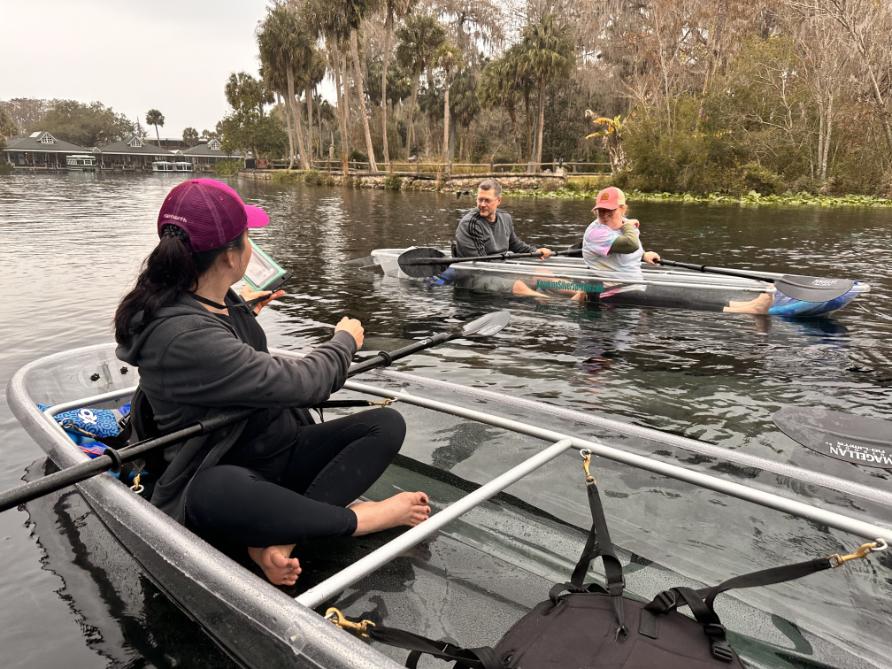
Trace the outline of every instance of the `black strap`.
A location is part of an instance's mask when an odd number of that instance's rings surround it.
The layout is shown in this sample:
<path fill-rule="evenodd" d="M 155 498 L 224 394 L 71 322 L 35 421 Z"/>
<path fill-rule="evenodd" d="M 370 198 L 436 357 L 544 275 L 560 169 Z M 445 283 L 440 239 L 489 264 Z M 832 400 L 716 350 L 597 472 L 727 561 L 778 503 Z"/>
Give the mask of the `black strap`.
<path fill-rule="evenodd" d="M 645 611 L 657 614 L 665 614 L 681 606 L 687 605 L 698 622 L 703 626 L 704 632 L 709 639 L 713 656 L 722 661 L 732 662 L 734 654 L 726 638 L 726 632 L 713 608 L 715 596 L 732 589 L 764 586 L 794 580 L 831 567 L 831 561 L 825 557 L 799 563 L 757 571 L 731 578 L 713 587 L 696 590 L 690 588 L 678 587 L 660 593 L 649 603 L 645 606 Z"/>
<path fill-rule="evenodd" d="M 271 293 L 255 298 L 248 302 L 239 296 L 240 302 L 232 304 L 223 304 L 197 294 L 198 293 L 189 293 L 196 301 L 220 310 L 227 310 L 233 308 L 246 308 L 252 313 L 258 302 L 268 298 Z"/>
<path fill-rule="evenodd" d="M 593 521 L 583 552 L 573 571 L 570 582 L 576 591 L 584 591 L 584 581 L 591 561 L 600 556 L 604 564 L 606 581 L 606 591 L 610 597 L 618 627 L 615 633 L 618 639 L 628 635 L 625 623 L 623 603 L 624 579 L 622 565 L 615 553 L 608 529 L 605 515 L 596 482 L 591 479 L 586 486 L 590 510 Z"/>
<path fill-rule="evenodd" d="M 711 609 L 716 596 L 728 590 L 738 588 L 745 588 L 770 585 L 797 579 L 833 567 L 831 561 L 827 558 L 819 558 L 807 561 L 784 566 L 771 568 L 731 578 L 711 588 L 702 589 L 697 592 L 704 598 L 705 602 Z"/>
<path fill-rule="evenodd" d="M 434 640 L 400 629 L 377 626 L 368 628 L 370 638 L 389 645 L 411 651 L 404 666 L 414 669 L 421 655 L 428 654 L 440 659 L 458 662 L 455 669 L 501 669 L 501 665 L 494 650 L 488 647 L 474 648 L 463 648 L 448 642 Z"/>

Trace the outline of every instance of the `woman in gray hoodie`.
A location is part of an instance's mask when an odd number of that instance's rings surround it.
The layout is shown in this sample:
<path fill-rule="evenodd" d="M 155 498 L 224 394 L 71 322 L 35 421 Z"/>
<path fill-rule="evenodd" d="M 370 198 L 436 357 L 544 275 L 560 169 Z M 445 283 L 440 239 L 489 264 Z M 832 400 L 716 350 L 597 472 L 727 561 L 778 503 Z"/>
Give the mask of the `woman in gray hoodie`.
<path fill-rule="evenodd" d="M 146 261 L 134 287 L 122 300 L 114 317 L 119 359 L 139 367 L 140 386 L 150 404 L 156 430 L 167 432 L 188 426 L 210 415 L 245 408 L 257 409 L 247 420 L 213 433 L 192 438 L 165 451 L 166 466 L 155 487 L 151 502 L 216 546 L 246 551 L 273 584 L 293 585 L 301 571 L 299 560 L 291 555 L 296 545 L 315 538 L 366 534 L 401 525 L 414 525 L 429 517 L 428 498 L 422 491 L 401 493 L 382 501 L 353 503 L 385 470 L 402 444 L 406 427 L 401 415 L 390 409 L 377 409 L 314 425 L 306 409 L 320 404 L 344 384 L 352 357 L 363 342 L 363 327 L 356 319 L 342 318 L 332 339 L 299 360 L 277 358 L 269 354 L 265 335 L 252 308 L 230 288 L 243 276 L 252 252 L 247 229 L 267 225 L 268 217 L 260 208 L 249 206 L 227 185 L 210 179 L 194 179 L 178 185 L 167 195 L 158 217 L 159 242 Z"/>

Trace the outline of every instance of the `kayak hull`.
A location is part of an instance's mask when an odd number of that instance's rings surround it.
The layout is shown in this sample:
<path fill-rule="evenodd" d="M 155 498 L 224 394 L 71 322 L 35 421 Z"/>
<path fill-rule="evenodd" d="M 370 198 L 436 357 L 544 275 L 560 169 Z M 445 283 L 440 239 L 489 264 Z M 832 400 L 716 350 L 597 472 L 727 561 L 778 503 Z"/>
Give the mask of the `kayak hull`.
<path fill-rule="evenodd" d="M 769 279 L 779 279 L 784 275 L 767 272 L 751 272 L 764 280 L 700 273 L 691 271 L 643 266 L 641 278 L 628 279 L 620 275 L 592 270 L 580 259 L 569 258 L 551 259 L 546 262 L 535 259 L 517 258 L 500 261 L 478 261 L 455 263 L 439 276 L 420 280 L 432 285 L 453 285 L 468 290 L 511 294 L 517 291 L 518 281 L 528 288 L 548 296 L 583 297 L 585 301 L 603 304 L 690 309 L 719 312 L 733 309 L 733 303 L 746 303 L 766 294 L 770 296 L 769 315 L 797 318 L 823 316 L 842 309 L 858 296 L 869 291 L 869 285 L 856 281 L 852 289 L 835 299 L 818 302 L 809 302 L 793 298 L 776 289 Z M 400 270 L 397 259 L 406 249 L 375 249 L 370 255 L 387 276 L 405 279 L 410 278 Z"/>

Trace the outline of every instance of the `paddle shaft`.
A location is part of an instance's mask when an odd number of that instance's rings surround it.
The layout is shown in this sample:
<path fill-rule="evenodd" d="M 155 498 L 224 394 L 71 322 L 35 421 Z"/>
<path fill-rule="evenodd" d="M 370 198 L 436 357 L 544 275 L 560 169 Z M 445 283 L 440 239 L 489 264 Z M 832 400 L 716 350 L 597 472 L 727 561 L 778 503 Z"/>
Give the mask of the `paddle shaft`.
<path fill-rule="evenodd" d="M 707 273 L 713 273 L 771 282 L 773 283 L 775 279 L 753 274 L 747 272 L 724 268 L 712 267 L 696 264 L 662 259 L 658 262 L 663 265 L 679 267 Z"/>
<path fill-rule="evenodd" d="M 501 260 L 530 257 L 541 257 L 542 254 L 538 252 L 529 252 L 517 253 L 506 252 L 502 253 L 481 256 L 461 257 L 457 257 L 421 258 L 402 261 L 400 264 L 410 266 L 418 265 L 422 266 L 427 265 L 445 265 L 464 262 L 497 260 Z M 568 256 L 579 255 L 582 249 L 567 249 L 569 250 L 553 252 L 552 255 L 557 256 Z"/>
<path fill-rule="evenodd" d="M 374 368 L 388 365 L 393 361 L 414 353 L 437 345 L 444 342 L 461 337 L 464 333 L 460 330 L 451 332 L 438 334 L 428 338 L 415 342 L 397 350 L 389 352 L 383 352 L 373 357 L 353 365 L 349 369 L 347 373 L 348 377 L 351 377 Z"/>
<path fill-rule="evenodd" d="M 156 438 L 147 439 L 117 451 L 117 459 L 107 454 L 59 471 L 0 494 L 0 512 L 4 511 L 42 496 L 87 479 L 99 473 L 116 468 L 119 464 L 131 461 L 150 451 L 167 446 L 198 435 L 216 430 L 242 420 L 252 413 L 255 409 L 250 409 L 229 414 L 211 417 L 190 426 Z"/>

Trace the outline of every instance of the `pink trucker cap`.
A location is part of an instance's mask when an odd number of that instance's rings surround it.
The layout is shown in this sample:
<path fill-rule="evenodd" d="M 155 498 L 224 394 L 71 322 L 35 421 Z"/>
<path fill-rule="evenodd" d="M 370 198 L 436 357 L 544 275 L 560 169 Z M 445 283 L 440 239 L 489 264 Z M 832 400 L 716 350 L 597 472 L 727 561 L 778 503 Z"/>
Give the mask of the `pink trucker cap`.
<path fill-rule="evenodd" d="M 159 237 L 165 225 L 175 225 L 187 232 L 192 252 L 201 252 L 223 247 L 243 233 L 245 229 L 264 227 L 269 223 L 269 216 L 259 207 L 246 205 L 235 191 L 225 183 L 211 179 L 190 179 L 174 187 L 166 197 L 159 212 L 157 224 Z"/>
<path fill-rule="evenodd" d="M 594 209 L 603 209 L 614 210 L 626 204 L 625 194 L 619 188 L 611 186 L 603 189 L 597 194 L 595 202 Z"/>

